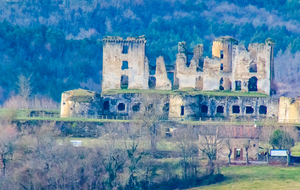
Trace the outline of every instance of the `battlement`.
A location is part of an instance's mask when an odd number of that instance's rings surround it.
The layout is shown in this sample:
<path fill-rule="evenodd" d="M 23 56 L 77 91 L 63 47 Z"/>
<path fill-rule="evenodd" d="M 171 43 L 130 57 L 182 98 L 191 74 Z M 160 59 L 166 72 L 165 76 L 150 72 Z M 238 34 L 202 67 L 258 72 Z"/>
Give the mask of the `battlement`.
<path fill-rule="evenodd" d="M 145 36 L 143 35 L 144 36 L 134 37 L 127 37 L 127 39 L 123 39 L 122 37 L 116 36 L 107 36 L 102 39 L 103 42 L 126 42 L 141 43 L 146 43 L 147 40 Z"/>

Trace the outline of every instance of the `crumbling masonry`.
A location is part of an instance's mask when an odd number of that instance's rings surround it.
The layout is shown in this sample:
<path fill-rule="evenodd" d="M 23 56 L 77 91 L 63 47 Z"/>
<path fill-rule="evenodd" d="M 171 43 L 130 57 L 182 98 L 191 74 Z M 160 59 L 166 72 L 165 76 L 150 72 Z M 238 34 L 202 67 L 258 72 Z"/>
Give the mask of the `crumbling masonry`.
<path fill-rule="evenodd" d="M 275 43 L 271 39 L 267 39 L 264 44 L 252 43 L 246 49 L 243 45 L 239 45 L 237 40 L 232 37 L 221 37 L 214 40 L 212 48 L 212 57 L 203 57 L 203 45 L 197 45 L 190 53 L 185 42 L 179 42 L 174 68 L 166 68 L 164 58 L 160 56 L 156 60 L 156 68 L 154 76 L 150 74 L 149 63 L 145 53 L 146 38 L 143 36 L 124 39 L 120 37 L 104 37 L 103 42 L 103 70 L 102 92 L 115 91 L 109 95 L 93 93 L 89 91 L 79 90 L 69 91 L 62 94 L 62 117 L 69 117 L 79 115 L 98 115 L 125 116 L 132 118 L 140 109 L 145 97 L 141 90 L 154 89 L 158 90 L 152 92 L 164 95 L 165 101 L 161 107 L 165 111 L 164 115 L 166 119 L 178 118 L 183 119 L 193 118 L 198 120 L 215 118 L 224 119 L 242 119 L 253 120 L 269 118 L 286 123 L 300 123 L 300 108 L 298 99 L 291 99 L 283 97 L 279 100 L 270 96 L 276 92 L 272 87 L 274 76 L 274 60 L 273 55 Z M 135 89 L 136 92 L 121 91 L 117 89 Z M 180 93 L 192 89 L 192 94 Z M 229 95 L 232 91 L 237 95 Z M 84 98 L 87 93 L 89 98 Z M 209 95 L 204 93 L 209 91 Z"/>

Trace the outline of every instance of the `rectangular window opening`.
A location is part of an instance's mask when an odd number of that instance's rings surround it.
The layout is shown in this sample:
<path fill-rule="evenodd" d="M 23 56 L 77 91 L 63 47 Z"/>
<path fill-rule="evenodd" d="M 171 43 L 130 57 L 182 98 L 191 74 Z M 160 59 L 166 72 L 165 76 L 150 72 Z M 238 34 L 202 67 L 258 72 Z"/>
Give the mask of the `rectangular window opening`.
<path fill-rule="evenodd" d="M 128 45 L 124 45 L 123 47 L 122 54 L 128 54 Z"/>
<path fill-rule="evenodd" d="M 237 91 L 241 91 L 241 81 L 235 81 L 235 90 Z"/>
<path fill-rule="evenodd" d="M 220 59 L 223 59 L 224 57 L 224 53 L 222 49 L 220 52 Z"/>
<path fill-rule="evenodd" d="M 181 116 L 185 115 L 184 114 L 184 106 L 181 106 Z"/>
<path fill-rule="evenodd" d="M 126 61 L 122 61 L 122 65 L 121 69 L 123 70 L 128 69 L 128 62 Z"/>

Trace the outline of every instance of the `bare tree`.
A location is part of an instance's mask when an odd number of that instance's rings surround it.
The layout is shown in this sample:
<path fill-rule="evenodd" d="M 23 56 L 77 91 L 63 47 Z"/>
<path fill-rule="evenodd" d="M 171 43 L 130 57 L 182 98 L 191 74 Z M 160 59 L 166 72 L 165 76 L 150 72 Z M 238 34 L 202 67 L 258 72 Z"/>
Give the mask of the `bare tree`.
<path fill-rule="evenodd" d="M 244 144 L 243 145 L 244 149 L 245 147 L 246 155 L 246 164 L 249 164 L 248 153 L 248 152 L 250 145 L 250 140 L 245 140 Z"/>
<path fill-rule="evenodd" d="M 199 165 L 200 167 L 199 160 L 199 154 L 197 154 L 197 136 L 194 132 L 193 128 L 189 127 L 184 128 L 184 127 L 180 128 L 177 128 L 176 132 L 174 136 L 175 142 L 178 147 L 181 151 L 182 159 L 181 163 L 183 170 L 183 176 L 185 179 L 192 178 L 196 178 L 197 176 Z"/>
<path fill-rule="evenodd" d="M 166 101 L 166 96 L 154 94 L 150 94 L 152 95 L 145 95 L 139 114 L 137 114 L 136 118 L 141 124 L 142 128 L 146 128 L 149 132 L 150 133 L 151 149 L 152 155 L 156 152 L 157 138 L 158 133 L 161 125 L 162 125 L 162 121 L 164 118 L 164 113 L 163 106 Z"/>
<path fill-rule="evenodd" d="M 15 146 L 17 138 L 17 131 L 15 127 L 10 125 L 1 125 L 0 128 L 0 150 L 1 160 L 3 167 L 2 173 L 4 177 L 5 175 L 6 169 L 6 165 L 9 160 L 12 160 L 15 149 Z"/>
<path fill-rule="evenodd" d="M 198 146 L 200 150 L 201 151 L 207 156 L 208 160 L 207 168 L 207 172 L 209 175 L 214 173 L 215 169 L 215 160 L 217 160 L 217 154 L 222 148 L 224 144 L 224 140 L 219 131 L 219 126 L 203 126 L 198 129 L 197 132 L 199 138 L 198 142 Z"/>
<path fill-rule="evenodd" d="M 229 151 L 228 156 L 228 164 L 231 164 L 231 160 L 230 160 L 232 153 L 232 148 L 233 148 L 231 143 L 231 139 L 229 138 L 225 140 L 225 144 L 227 147 Z"/>
<path fill-rule="evenodd" d="M 31 78 L 32 75 L 31 75 L 28 77 L 26 77 L 22 74 L 18 76 L 18 80 L 17 85 L 18 87 L 19 95 L 25 99 L 26 100 L 28 99 L 32 92 L 31 81 L 30 82 Z"/>

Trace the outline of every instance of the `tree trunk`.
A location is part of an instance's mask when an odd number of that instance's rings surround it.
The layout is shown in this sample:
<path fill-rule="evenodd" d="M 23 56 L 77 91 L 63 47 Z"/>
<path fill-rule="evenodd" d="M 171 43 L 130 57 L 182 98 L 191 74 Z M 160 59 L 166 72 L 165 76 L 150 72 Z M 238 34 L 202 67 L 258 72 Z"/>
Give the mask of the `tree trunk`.
<path fill-rule="evenodd" d="M 1 154 L 1 159 L 3 166 L 3 176 L 5 177 L 6 164 L 5 161 L 4 156 L 5 155 Z"/>

